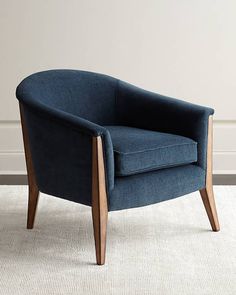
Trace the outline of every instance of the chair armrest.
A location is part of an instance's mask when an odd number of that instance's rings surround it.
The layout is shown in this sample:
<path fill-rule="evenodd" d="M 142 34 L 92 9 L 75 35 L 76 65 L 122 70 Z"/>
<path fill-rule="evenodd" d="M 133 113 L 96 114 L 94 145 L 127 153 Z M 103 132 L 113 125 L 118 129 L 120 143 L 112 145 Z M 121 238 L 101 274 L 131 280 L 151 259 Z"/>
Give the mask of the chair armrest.
<path fill-rule="evenodd" d="M 201 106 L 165 96 L 147 91 L 124 82 L 119 81 L 117 92 L 117 115 L 119 123 L 130 126 L 157 131 L 175 134 L 191 138 L 198 143 L 198 165 L 206 170 L 207 133 L 208 131 L 208 120 L 210 115 L 213 115 L 214 110 L 210 108 Z"/>
<path fill-rule="evenodd" d="M 30 145 L 36 177 L 40 191 L 61 197 L 67 197 L 68 199 L 88 205 L 91 205 L 92 158 L 92 141 L 93 137 L 101 136 L 103 146 L 105 171 L 107 190 L 110 191 L 114 185 L 114 170 L 113 147 L 109 132 L 103 127 L 93 123 L 80 117 L 75 116 L 58 109 L 53 109 L 38 102 L 33 104 L 20 100 L 24 113 L 26 124 L 28 130 Z"/>

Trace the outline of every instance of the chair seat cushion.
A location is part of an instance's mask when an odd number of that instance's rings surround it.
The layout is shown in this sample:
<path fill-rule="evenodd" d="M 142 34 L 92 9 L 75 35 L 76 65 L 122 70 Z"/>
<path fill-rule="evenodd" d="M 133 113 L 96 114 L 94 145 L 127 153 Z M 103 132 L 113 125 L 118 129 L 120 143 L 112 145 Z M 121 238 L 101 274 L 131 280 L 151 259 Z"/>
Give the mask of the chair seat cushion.
<path fill-rule="evenodd" d="M 171 167 L 189 164 L 197 161 L 197 143 L 191 139 L 182 136 L 171 134 L 123 126 L 104 126 L 109 130 L 113 144 L 115 164 L 115 176 L 125 176 Z"/>

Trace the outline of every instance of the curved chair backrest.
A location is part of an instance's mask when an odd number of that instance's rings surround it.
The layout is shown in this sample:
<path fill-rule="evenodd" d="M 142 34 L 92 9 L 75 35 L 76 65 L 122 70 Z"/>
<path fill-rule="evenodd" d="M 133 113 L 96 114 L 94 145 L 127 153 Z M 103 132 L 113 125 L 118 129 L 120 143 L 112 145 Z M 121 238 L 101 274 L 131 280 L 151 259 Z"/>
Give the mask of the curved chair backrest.
<path fill-rule="evenodd" d="M 117 79 L 104 75 L 84 71 L 70 70 L 51 70 L 34 74 L 24 79 L 17 88 L 16 95 L 20 101 L 29 139 L 30 150 L 32 155 L 34 169 L 38 187 L 42 192 L 71 200 L 91 206 L 92 156 L 92 137 L 96 131 L 102 125 L 114 125 L 115 121 L 115 100 Z M 112 187 L 114 182 L 113 153 L 106 152 L 108 186 Z M 73 128 L 73 123 L 78 121 L 82 124 L 89 127 L 87 133 L 81 132 L 78 127 Z M 65 122 L 69 120 L 70 122 L 69 127 Z M 92 134 L 89 130 L 96 130 Z M 105 146 L 110 146 L 108 142 Z"/>
<path fill-rule="evenodd" d="M 31 105 L 41 103 L 50 108 L 55 108 L 83 118 L 98 124 L 101 125 L 113 125 L 115 117 L 115 95 L 117 79 L 101 74 L 83 71 L 73 70 L 50 70 L 48 71 L 40 72 L 32 75 L 24 79 L 17 88 L 17 97 L 23 101 Z"/>

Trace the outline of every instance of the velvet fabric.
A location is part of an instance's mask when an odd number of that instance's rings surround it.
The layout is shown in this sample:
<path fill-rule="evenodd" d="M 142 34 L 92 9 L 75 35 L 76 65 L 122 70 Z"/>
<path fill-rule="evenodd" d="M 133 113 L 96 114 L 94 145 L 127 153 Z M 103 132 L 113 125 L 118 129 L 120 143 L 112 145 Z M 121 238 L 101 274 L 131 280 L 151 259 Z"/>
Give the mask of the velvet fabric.
<path fill-rule="evenodd" d="M 38 128 L 31 128 L 30 141 L 36 146 L 44 145 L 44 147 L 32 151 L 35 160 L 41 158 L 50 163 L 50 158 L 43 151 L 51 147 L 46 146 L 46 142 L 41 142 L 41 134 L 50 137 L 53 145 L 56 143 L 53 151 L 55 157 L 58 157 L 58 162 L 62 159 L 57 156 L 63 145 L 68 149 L 66 138 L 60 142 L 60 147 L 57 137 L 61 138 L 60 132 L 60 126 L 64 127 L 69 134 L 74 131 L 78 134 L 90 136 L 90 143 L 92 136 L 101 136 L 103 141 L 106 171 L 107 191 L 113 189 L 114 183 L 114 161 L 113 150 L 109 132 L 99 124 L 114 124 L 114 117 L 115 87 L 117 83 L 115 79 L 105 75 L 73 70 L 50 70 L 31 75 L 23 80 L 17 88 L 16 95 L 19 100 L 28 111 L 26 114 L 27 126 L 29 129 L 32 124 Z M 54 196 L 58 190 L 58 183 L 64 181 L 63 177 L 54 184 L 54 179 L 49 187 L 46 182 L 39 184 L 39 188 L 46 193 L 52 194 L 55 190 Z M 81 198 L 86 199 L 86 204 L 91 204 L 91 194 L 85 194 L 79 190 L 74 190 L 73 193 L 80 203 L 80 198 L 76 197 L 81 194 Z M 38 170 L 36 177 L 41 178 L 46 176 L 48 172 L 39 166 L 34 168 Z M 82 153 L 77 153 L 75 157 L 84 157 L 84 153 L 90 153 L 91 149 L 91 144 L 87 144 Z M 59 127 L 54 129 L 53 133 L 48 131 L 51 121 L 58 125 Z M 91 181 L 90 176 L 83 180 L 85 187 L 91 185 Z M 78 169 L 83 171 L 84 166 L 78 165 L 72 168 L 73 173 Z M 86 165 L 91 170 L 92 165 L 91 158 Z M 33 121 L 40 120 L 38 125 Z M 47 177 L 51 180 L 51 174 Z M 30 113 L 33 113 L 28 120 Z"/>
<path fill-rule="evenodd" d="M 198 143 L 198 159 L 197 164 L 204 169 L 206 169 L 206 154 L 207 142 L 208 120 L 209 116 L 214 114 L 214 110 L 210 108 L 197 105 L 183 101 L 147 91 L 122 81 L 119 81 L 118 85 L 117 94 L 118 97 L 116 106 L 118 119 L 121 125 L 169 133 L 184 136 L 192 139 Z"/>
<path fill-rule="evenodd" d="M 34 74 L 23 80 L 17 88 L 16 95 L 23 107 L 27 127 L 29 134 L 30 147 L 38 186 L 40 191 L 59 197 L 91 206 L 92 147 L 92 136 L 101 136 L 104 150 L 105 172 L 109 210 L 116 210 L 147 205 L 176 197 L 201 188 L 205 185 L 206 154 L 207 142 L 208 116 L 214 113 L 212 109 L 192 104 L 150 92 L 105 75 L 83 71 L 71 70 L 51 70 Z M 196 162 L 192 165 L 188 165 L 156 170 L 151 172 L 140 171 L 147 168 L 147 158 L 137 157 L 141 167 L 132 167 L 133 171 L 140 173 L 130 176 L 119 177 L 114 173 L 119 169 L 115 166 L 113 145 L 117 145 L 112 128 L 107 126 L 123 126 L 163 133 L 182 136 L 188 141 L 198 143 L 192 150 L 176 152 L 165 150 L 172 160 L 183 157 L 185 163 Z M 167 156 L 151 154 L 151 160 L 157 164 L 161 158 L 163 164 L 167 164 Z M 140 148 L 151 138 L 145 136 L 138 143 L 138 136 L 136 140 Z M 129 161 L 122 161 L 122 169 L 129 165 Z M 124 139 L 120 136 L 120 149 L 124 143 Z"/>
<path fill-rule="evenodd" d="M 197 161 L 197 143 L 191 139 L 181 136 L 165 133 L 123 126 L 104 126 L 109 131 L 113 145 L 115 164 L 115 176 L 126 176 L 159 169 L 183 165 L 195 162 Z"/>
<path fill-rule="evenodd" d="M 205 185 L 205 173 L 203 169 L 195 165 L 185 165 L 187 166 L 182 166 L 165 169 L 124 177 L 116 177 L 114 189 L 111 193 L 109 199 L 109 211 L 119 210 L 143 206 L 153 204 L 167 200 L 176 198 L 203 188 Z"/>

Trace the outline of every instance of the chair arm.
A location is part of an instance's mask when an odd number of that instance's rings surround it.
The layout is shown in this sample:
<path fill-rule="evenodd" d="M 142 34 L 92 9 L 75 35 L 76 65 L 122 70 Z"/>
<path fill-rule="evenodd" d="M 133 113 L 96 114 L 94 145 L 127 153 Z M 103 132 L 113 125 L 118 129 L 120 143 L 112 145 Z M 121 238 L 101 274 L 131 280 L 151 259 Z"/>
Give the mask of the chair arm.
<path fill-rule="evenodd" d="M 208 131 L 208 120 L 210 115 L 213 115 L 214 110 L 210 108 L 201 106 L 165 96 L 147 91 L 124 82 L 119 81 L 117 92 L 117 113 L 119 124 L 123 124 L 134 127 L 170 133 L 184 136 L 194 139 L 198 144 L 198 165 L 206 170 L 207 133 Z"/>
<path fill-rule="evenodd" d="M 90 191 L 91 187 L 90 184 L 92 172 L 92 137 L 101 136 L 103 146 L 105 171 L 107 190 L 110 191 L 114 185 L 114 170 L 113 147 L 109 132 L 103 127 L 77 116 L 65 112 L 58 109 L 51 108 L 38 102 L 31 104 L 19 99 L 22 105 L 25 116 L 27 128 L 29 132 L 30 145 L 32 149 L 32 154 L 36 172 L 36 177 L 40 190 L 49 194 L 61 196 L 68 194 L 68 198 L 72 196 L 72 200 L 78 201 L 82 203 L 90 205 Z"/>

